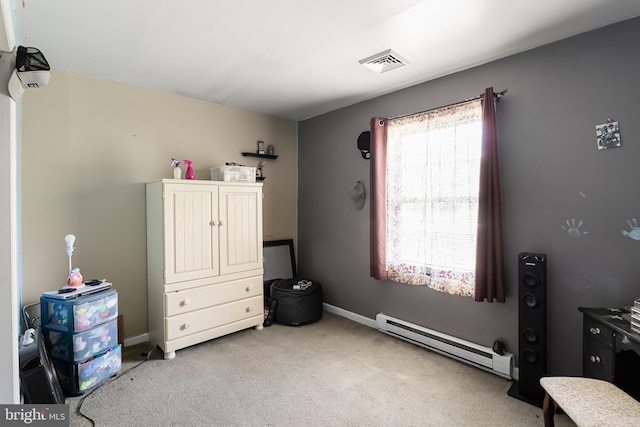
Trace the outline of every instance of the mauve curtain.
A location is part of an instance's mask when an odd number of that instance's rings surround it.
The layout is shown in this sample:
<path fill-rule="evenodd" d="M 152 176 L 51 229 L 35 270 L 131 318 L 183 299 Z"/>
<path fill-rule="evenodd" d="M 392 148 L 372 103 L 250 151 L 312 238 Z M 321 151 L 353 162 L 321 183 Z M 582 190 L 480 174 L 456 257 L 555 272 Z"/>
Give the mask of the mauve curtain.
<path fill-rule="evenodd" d="M 505 303 L 505 297 L 502 222 L 497 138 L 495 110 L 495 96 L 492 87 L 485 89 L 482 101 L 483 109 L 483 122 L 481 158 L 477 244 L 475 289 L 474 300 L 480 302 L 484 301 L 491 302 L 495 301 Z"/>
<path fill-rule="evenodd" d="M 371 139 L 370 146 L 371 153 L 370 176 L 370 189 L 371 193 L 370 202 L 370 276 L 379 280 L 387 280 L 386 256 L 386 167 L 387 125 L 385 119 L 378 117 L 371 118 L 370 128 Z"/>

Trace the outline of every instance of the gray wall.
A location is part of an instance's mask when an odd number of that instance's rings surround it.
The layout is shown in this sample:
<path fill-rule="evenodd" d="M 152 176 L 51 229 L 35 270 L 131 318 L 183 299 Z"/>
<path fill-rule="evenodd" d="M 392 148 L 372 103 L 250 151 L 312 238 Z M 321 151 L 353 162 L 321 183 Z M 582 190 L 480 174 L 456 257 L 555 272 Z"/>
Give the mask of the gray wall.
<path fill-rule="evenodd" d="M 327 303 L 372 319 L 381 312 L 490 347 L 495 339 L 502 339 L 511 353 L 518 354 L 517 253 L 538 252 L 548 254 L 548 370 L 550 374 L 580 375 L 581 371 L 581 316 L 578 306 L 630 306 L 640 295 L 640 242 L 621 233 L 630 230 L 626 220 L 640 217 L 640 112 L 640 57 L 636 48 L 640 35 L 640 19 L 633 19 L 319 116 L 299 122 L 299 275 L 322 282 Z M 497 114 L 501 169 L 507 297 L 506 303 L 477 303 L 467 298 L 443 294 L 426 288 L 370 279 L 369 275 L 369 203 L 361 210 L 355 210 L 348 193 L 359 179 L 369 188 L 369 162 L 362 159 L 355 143 L 359 133 L 368 129 L 371 116 L 394 116 L 425 110 L 475 96 L 491 85 L 497 91 L 508 89 L 507 95 L 498 103 Z M 610 118 L 620 122 L 623 147 L 598 151 L 594 127 Z M 581 237 L 571 238 L 561 226 L 573 218 L 583 221 Z"/>

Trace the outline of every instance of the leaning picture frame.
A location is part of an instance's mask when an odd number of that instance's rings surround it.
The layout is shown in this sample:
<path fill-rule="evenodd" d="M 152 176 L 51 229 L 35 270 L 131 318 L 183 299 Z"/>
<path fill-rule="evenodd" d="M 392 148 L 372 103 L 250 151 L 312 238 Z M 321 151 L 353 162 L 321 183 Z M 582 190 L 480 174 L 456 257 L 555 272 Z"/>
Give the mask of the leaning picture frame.
<path fill-rule="evenodd" d="M 264 260 L 263 267 L 264 268 L 263 279 L 265 281 L 276 279 L 292 279 L 297 277 L 297 272 L 294 248 L 293 239 L 282 239 L 282 240 L 263 241 L 263 256 Z"/>

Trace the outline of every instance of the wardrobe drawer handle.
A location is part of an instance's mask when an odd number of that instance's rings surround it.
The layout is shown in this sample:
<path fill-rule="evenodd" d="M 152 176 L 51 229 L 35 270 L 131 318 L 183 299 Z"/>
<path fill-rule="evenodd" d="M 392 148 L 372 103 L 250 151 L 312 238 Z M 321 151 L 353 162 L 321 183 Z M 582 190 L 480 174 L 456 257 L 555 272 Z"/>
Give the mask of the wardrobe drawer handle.
<path fill-rule="evenodd" d="M 181 328 L 182 330 L 186 330 L 190 328 L 190 324 L 186 323 L 182 325 Z"/>
<path fill-rule="evenodd" d="M 185 300 L 181 301 L 181 304 L 179 305 L 186 306 L 190 304 L 190 299 L 184 299 Z"/>
<path fill-rule="evenodd" d="M 599 328 L 595 327 L 591 327 L 590 330 L 590 332 L 594 335 L 600 334 L 601 332 Z"/>
<path fill-rule="evenodd" d="M 252 311 L 252 308 L 250 307 L 248 307 L 244 310 L 248 313 Z"/>
<path fill-rule="evenodd" d="M 251 290 L 251 286 L 247 286 L 245 289 L 246 292 L 250 292 Z"/>
<path fill-rule="evenodd" d="M 593 355 L 590 357 L 590 361 L 594 363 L 600 363 L 601 360 L 599 356 L 595 355 Z"/>

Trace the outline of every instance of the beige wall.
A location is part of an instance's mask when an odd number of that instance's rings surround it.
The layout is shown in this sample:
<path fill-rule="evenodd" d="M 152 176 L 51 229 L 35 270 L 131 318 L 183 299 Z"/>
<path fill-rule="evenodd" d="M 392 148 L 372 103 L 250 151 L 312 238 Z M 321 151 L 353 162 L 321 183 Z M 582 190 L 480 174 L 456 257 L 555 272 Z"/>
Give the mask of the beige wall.
<path fill-rule="evenodd" d="M 193 160 L 196 179 L 210 179 L 209 168 L 233 161 L 255 167 L 259 159 L 241 156 L 241 151 L 254 151 L 258 139 L 274 145 L 278 159 L 267 161 L 264 171 L 264 239 L 297 238 L 297 123 L 240 109 L 102 80 L 60 70 L 53 70 L 50 85 L 25 92 L 22 104 L 21 172 L 22 184 L 22 305 L 37 302 L 42 292 L 59 288 L 65 284 L 68 266 L 64 236 L 72 232 L 77 238 L 72 265 L 80 268 L 85 278 L 107 278 L 119 292 L 119 308 L 124 317 L 125 339 L 147 333 L 145 196 L 144 183 L 172 176 L 170 157 Z"/>

